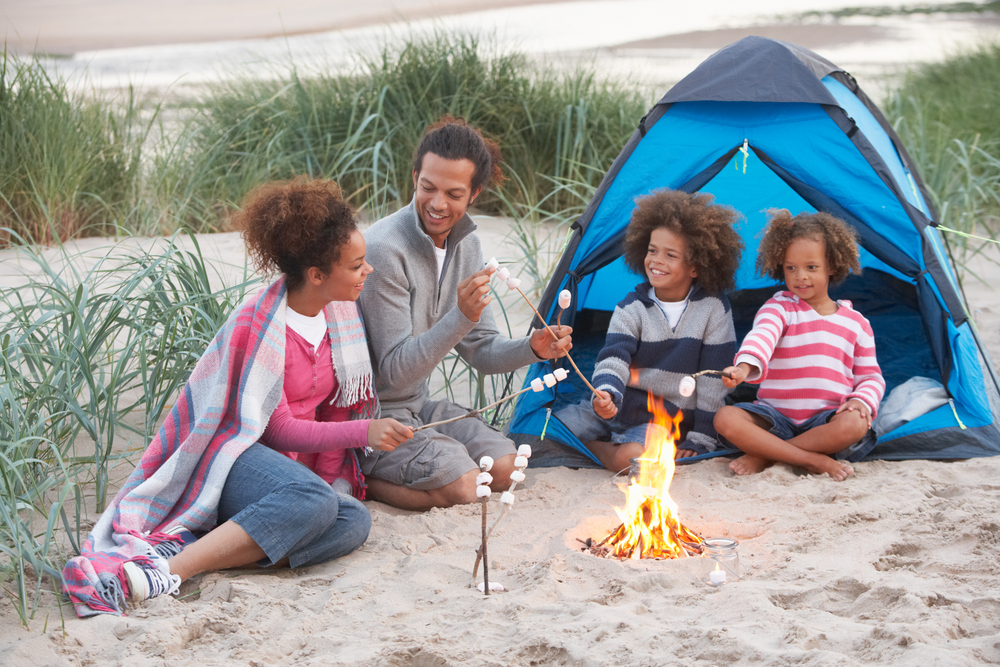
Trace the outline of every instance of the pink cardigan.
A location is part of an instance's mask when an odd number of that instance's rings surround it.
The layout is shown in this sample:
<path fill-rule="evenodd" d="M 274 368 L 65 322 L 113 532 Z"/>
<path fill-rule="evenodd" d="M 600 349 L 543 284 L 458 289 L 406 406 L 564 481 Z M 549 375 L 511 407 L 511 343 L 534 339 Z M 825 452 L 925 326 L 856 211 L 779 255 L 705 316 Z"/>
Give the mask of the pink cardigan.
<path fill-rule="evenodd" d="M 354 456 L 348 454 L 347 449 L 367 446 L 368 420 L 350 420 L 350 408 L 329 405 L 336 394 L 337 383 L 332 364 L 329 336 L 324 337 L 318 351 L 289 327 L 286 332 L 285 369 L 282 399 L 271 416 L 261 440 L 270 447 L 303 464 L 329 483 L 339 478 L 345 479 L 353 484 L 360 476 Z"/>

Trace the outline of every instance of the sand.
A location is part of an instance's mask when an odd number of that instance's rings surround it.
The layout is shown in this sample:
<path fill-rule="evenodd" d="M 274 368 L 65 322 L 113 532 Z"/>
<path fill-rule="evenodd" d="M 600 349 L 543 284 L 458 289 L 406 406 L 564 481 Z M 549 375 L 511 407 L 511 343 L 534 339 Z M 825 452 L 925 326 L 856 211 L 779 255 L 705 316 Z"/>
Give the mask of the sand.
<path fill-rule="evenodd" d="M 297 571 L 211 573 L 184 582 L 180 598 L 157 597 L 123 617 L 76 618 L 47 594 L 29 630 L 21 627 L 9 601 L 0 601 L 0 664 L 13 666 L 84 665 L 346 665 L 397 666 L 604 665 L 974 665 L 1000 662 L 1000 557 L 1000 457 L 965 461 L 866 462 L 855 465 L 856 474 L 842 484 L 779 464 L 751 478 L 734 476 L 721 458 L 679 468 L 671 489 L 685 524 L 703 535 L 736 537 L 745 578 L 714 589 L 701 581 L 699 559 L 619 562 L 580 552 L 580 539 L 601 538 L 618 523 L 613 509 L 624 497 L 608 471 L 529 467 L 512 512 L 500 524 L 490 543 L 490 576 L 509 590 L 486 598 L 473 589 L 471 572 L 480 531 L 479 506 L 463 506 L 415 514 L 368 501 L 374 522 L 370 538 L 360 550 L 337 561 Z M 978 324 L 996 359 L 1000 357 L 1000 300 L 988 285 L 967 281 Z M 198 237 L 204 251 L 221 269 L 220 281 L 236 277 L 240 245 L 235 233 Z M 486 244 L 512 256 L 506 219 L 478 218 Z M 0 254 L 3 284 L 18 284 L 31 266 L 7 251 Z M 106 251 L 108 240 L 85 240 L 73 246 L 96 256 Z M 1000 281 L 999 267 L 984 260 L 975 268 L 993 284 Z"/>

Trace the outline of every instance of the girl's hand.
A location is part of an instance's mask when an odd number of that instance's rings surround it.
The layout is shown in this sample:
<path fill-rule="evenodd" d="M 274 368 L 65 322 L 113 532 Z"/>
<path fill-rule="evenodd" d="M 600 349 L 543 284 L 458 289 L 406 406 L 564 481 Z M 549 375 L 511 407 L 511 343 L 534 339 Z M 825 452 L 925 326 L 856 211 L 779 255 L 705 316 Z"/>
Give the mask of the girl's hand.
<path fill-rule="evenodd" d="M 729 377 L 721 376 L 723 383 L 727 388 L 731 389 L 736 387 L 740 384 L 745 381 L 752 368 L 747 363 L 740 363 L 739 365 L 727 367 L 723 372 L 729 373 Z"/>
<path fill-rule="evenodd" d="M 596 414 L 604 419 L 611 419 L 617 414 L 618 410 L 608 392 L 601 390 L 597 390 L 598 397 L 593 398 L 593 406 Z"/>
<path fill-rule="evenodd" d="M 390 452 L 407 440 L 413 437 L 413 430 L 411 426 L 405 425 L 392 418 L 386 418 L 369 421 L 367 441 L 369 446 L 375 449 Z"/>
<path fill-rule="evenodd" d="M 836 410 L 835 414 L 839 414 L 846 411 L 857 411 L 865 420 L 870 429 L 872 422 L 872 417 L 867 404 L 860 400 L 856 399 L 851 399 L 844 403 Z"/>

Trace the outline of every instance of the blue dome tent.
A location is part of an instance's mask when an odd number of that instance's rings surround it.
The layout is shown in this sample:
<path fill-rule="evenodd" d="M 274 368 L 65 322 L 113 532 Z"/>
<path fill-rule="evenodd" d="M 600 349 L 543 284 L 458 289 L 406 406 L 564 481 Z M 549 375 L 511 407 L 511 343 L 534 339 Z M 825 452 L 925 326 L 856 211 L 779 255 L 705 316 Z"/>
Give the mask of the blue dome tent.
<path fill-rule="evenodd" d="M 879 361 L 888 385 L 876 427 L 880 440 L 869 459 L 957 459 L 1000 454 L 1000 381 L 969 316 L 935 219 L 937 215 L 914 165 L 888 122 L 850 75 L 817 54 L 787 42 L 750 36 L 715 53 L 673 88 L 644 117 L 603 180 L 583 215 L 574 223 L 572 236 L 539 305 L 539 311 L 553 324 L 558 314 L 557 295 L 564 288 L 574 293 L 573 304 L 561 318 L 575 327 L 573 356 L 584 372 L 591 373 L 612 311 L 619 300 L 642 279 L 626 270 L 620 247 L 636 198 L 659 188 L 706 192 L 745 215 L 739 226 L 746 248 L 731 298 L 738 341 L 748 332 L 756 309 L 779 288 L 772 280 L 755 276 L 754 263 L 768 208 L 788 208 L 792 213 L 825 211 L 846 221 L 859 233 L 863 272 L 830 291 L 835 298 L 848 298 L 873 324 Z M 542 392 L 521 395 L 508 429 L 516 442 L 537 442 L 542 435 L 590 456 L 568 428 L 550 416 L 555 409 L 584 397 L 587 391 L 578 378 Z M 550 362 L 531 366 L 525 384 L 553 369 Z"/>

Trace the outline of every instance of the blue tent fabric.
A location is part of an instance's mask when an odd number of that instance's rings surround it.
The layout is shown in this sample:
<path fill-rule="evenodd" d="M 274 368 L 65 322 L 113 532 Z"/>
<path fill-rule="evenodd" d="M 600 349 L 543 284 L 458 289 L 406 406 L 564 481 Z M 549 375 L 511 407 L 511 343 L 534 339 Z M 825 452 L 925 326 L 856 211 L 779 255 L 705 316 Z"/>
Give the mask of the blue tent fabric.
<path fill-rule="evenodd" d="M 750 36 L 714 54 L 676 85 L 647 113 L 602 182 L 584 213 L 573 225 L 573 234 L 538 307 L 549 322 L 556 318 L 556 296 L 564 287 L 573 293 L 573 306 L 562 318 L 575 326 L 574 357 L 587 374 L 593 366 L 580 362 L 599 351 L 610 310 L 640 280 L 624 266 L 621 244 L 636 198 L 660 188 L 707 192 L 744 214 L 738 228 L 747 246 L 731 298 L 738 337 L 745 333 L 758 306 L 778 288 L 754 272 L 757 245 L 770 208 L 788 208 L 792 213 L 824 211 L 846 220 L 859 234 L 863 272 L 835 289 L 839 298 L 849 298 L 871 322 L 889 391 L 916 376 L 929 378 L 945 389 L 950 403 L 908 420 L 882 436 L 869 458 L 965 458 L 1000 454 L 1000 380 L 972 325 L 942 238 L 934 226 L 936 213 L 919 173 L 884 116 L 847 73 L 825 59 L 795 44 Z M 565 425 L 553 425 L 549 410 L 585 395 L 578 390 L 536 396 L 517 405 L 509 430 L 515 438 L 538 439 L 548 424 L 547 435 L 564 449 L 553 448 L 553 460 L 571 460 L 573 453 L 594 462 Z M 531 367 L 526 383 L 550 371 L 548 362 Z"/>

